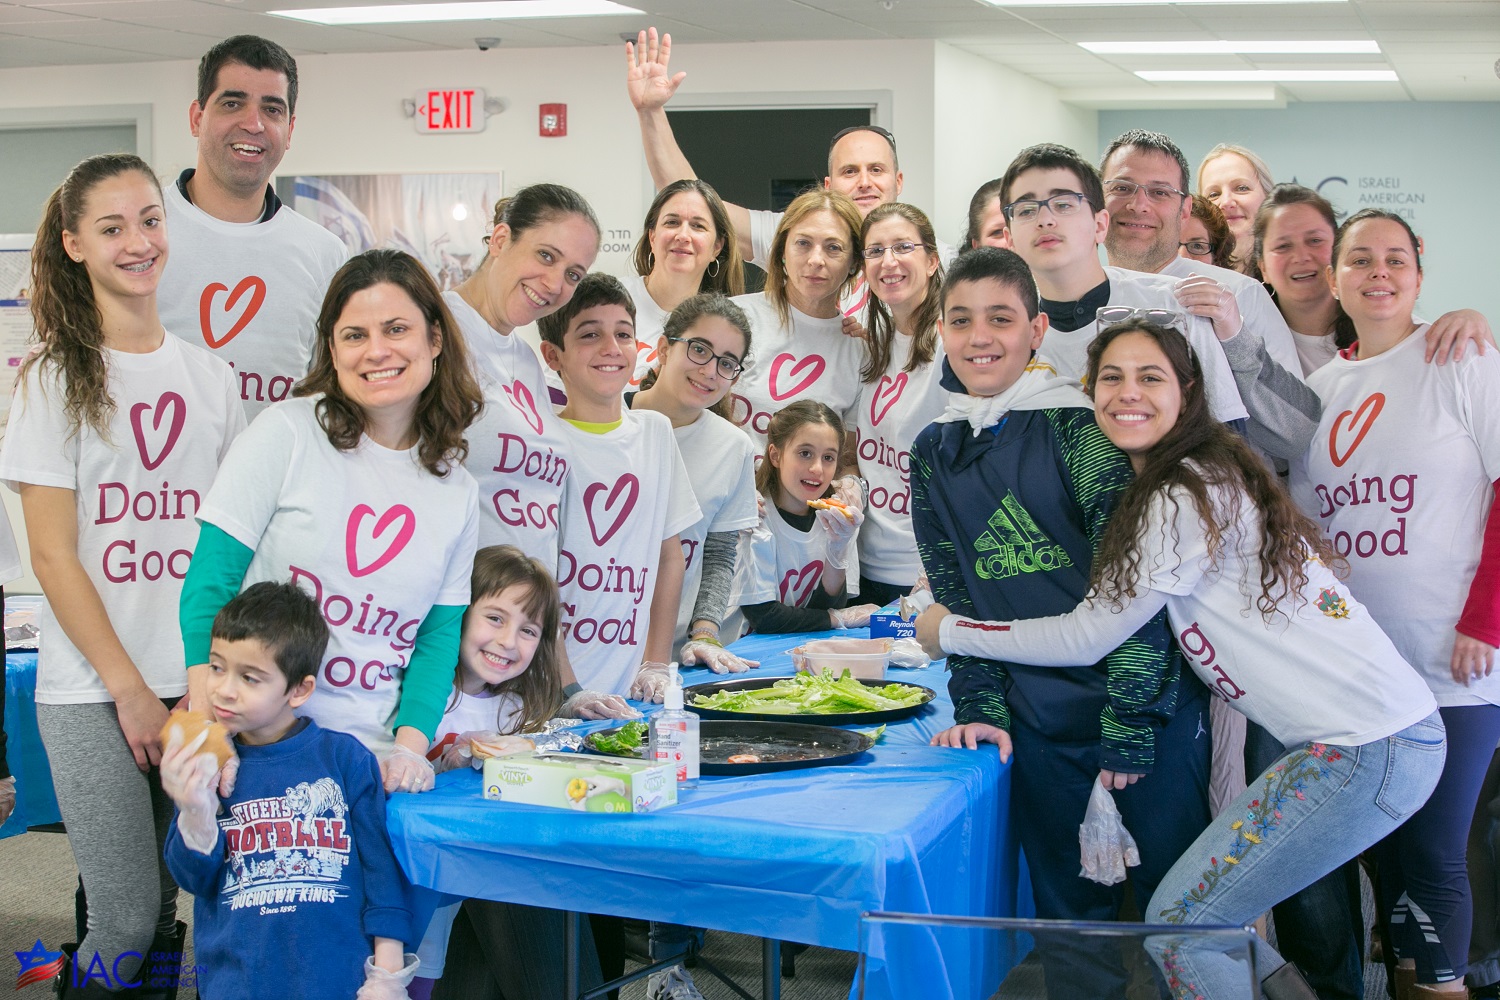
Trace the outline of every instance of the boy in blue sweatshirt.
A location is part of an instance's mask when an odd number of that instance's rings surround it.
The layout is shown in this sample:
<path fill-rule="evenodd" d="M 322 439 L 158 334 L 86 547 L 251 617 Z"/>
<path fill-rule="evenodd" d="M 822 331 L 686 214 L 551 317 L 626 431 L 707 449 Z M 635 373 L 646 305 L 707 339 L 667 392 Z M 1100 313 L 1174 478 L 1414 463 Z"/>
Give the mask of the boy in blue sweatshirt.
<path fill-rule="evenodd" d="M 940 326 L 945 354 L 943 385 L 953 393 L 945 414 L 920 434 L 911 452 L 912 515 L 919 552 L 937 602 L 989 622 L 1070 612 L 1086 594 L 1094 550 L 1119 496 L 1134 476 L 1128 459 L 1096 427 L 1091 402 L 1074 380 L 1063 378 L 1034 355 L 1048 327 L 1028 265 L 1012 251 L 980 248 L 957 259 L 945 278 Z M 1129 875 L 1142 906 L 1158 882 L 1208 823 L 1207 786 L 1210 745 L 1205 689 L 1183 666 L 1162 613 L 1102 662 L 1063 669 L 1032 667 L 960 656 L 948 658 L 956 725 L 932 738 L 935 745 L 974 748 L 978 742 L 996 743 L 1004 761 L 1014 752 L 1011 804 L 1033 884 L 1038 916 L 1050 919 L 1117 920 L 1125 885 L 1103 886 L 1080 876 L 1079 830 L 1095 780 L 1110 788 L 1143 860 Z M 1124 997 L 1126 973 L 1105 949 L 1052 943 L 1039 945 L 1050 997 Z"/>
<path fill-rule="evenodd" d="M 201 750 L 207 731 L 184 743 L 181 727 L 170 735 L 161 763 L 163 786 L 179 807 L 165 846 L 165 863 L 178 884 L 196 897 L 194 933 L 197 963 L 204 968 L 199 994 L 209 1000 L 258 997 L 270 991 L 287 998 L 357 997 L 361 1000 L 403 999 L 417 961 L 403 952 L 403 941 L 416 939 L 385 823 L 385 797 L 376 758 L 352 736 L 323 729 L 293 712 L 309 698 L 329 636 L 315 602 L 291 583 L 260 582 L 225 604 L 213 622 L 206 708 L 232 733 L 239 762 L 220 773 L 214 756 Z"/>

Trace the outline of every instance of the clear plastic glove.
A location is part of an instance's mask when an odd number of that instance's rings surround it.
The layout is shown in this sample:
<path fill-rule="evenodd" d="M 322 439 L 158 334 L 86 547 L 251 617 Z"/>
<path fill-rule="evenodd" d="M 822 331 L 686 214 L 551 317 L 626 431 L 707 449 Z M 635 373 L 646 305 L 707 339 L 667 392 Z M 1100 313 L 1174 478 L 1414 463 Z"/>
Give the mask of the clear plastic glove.
<path fill-rule="evenodd" d="M 1084 820 L 1080 828 L 1081 868 L 1080 875 L 1103 885 L 1114 885 L 1127 879 L 1126 867 L 1139 866 L 1141 859 L 1135 840 L 1125 827 L 1111 793 L 1095 781 Z"/>
<path fill-rule="evenodd" d="M 1178 283 L 1174 291 L 1179 304 L 1190 314 L 1210 319 L 1216 338 L 1224 342 L 1237 336 L 1244 325 L 1237 301 L 1231 289 L 1210 277 L 1196 274 Z"/>
<path fill-rule="evenodd" d="M 629 694 L 632 699 L 641 701 L 663 703 L 670 674 L 668 664 L 648 660 L 641 665 L 632 683 Z"/>
<path fill-rule="evenodd" d="M 833 495 L 847 506 L 863 512 L 867 504 L 867 499 L 863 485 L 857 477 L 846 474 L 833 482 L 834 491 Z"/>
<path fill-rule="evenodd" d="M 233 792 L 237 779 L 238 771 L 240 767 L 240 759 L 237 754 L 232 754 L 226 761 L 218 776 L 218 794 L 221 799 L 229 797 Z M 233 744 L 231 740 L 231 749 Z"/>
<path fill-rule="evenodd" d="M 355 1000 L 408 1000 L 407 988 L 418 970 L 420 963 L 415 954 L 408 953 L 404 955 L 405 966 L 398 972 L 389 972 L 375 965 L 373 957 L 367 957 L 364 964 L 365 974 L 365 981 L 356 994 Z"/>
<path fill-rule="evenodd" d="M 461 768 L 481 768 L 484 760 L 492 757 L 534 749 L 536 745 L 534 740 L 514 735 L 503 735 L 493 731 L 469 731 L 461 734 L 446 748 L 437 763 L 436 769 L 438 773 Z"/>
<path fill-rule="evenodd" d="M 397 742 L 379 762 L 386 793 L 403 792 L 422 792 L 434 788 L 435 769 L 425 756 Z"/>
<path fill-rule="evenodd" d="M 219 768 L 214 754 L 200 751 L 209 733 L 205 727 L 191 742 L 183 742 L 181 728 L 174 728 L 161 756 L 160 771 L 162 788 L 178 807 L 178 829 L 185 845 L 194 852 L 205 855 L 211 854 L 218 840 L 217 814 L 220 803 L 215 791 L 218 781 Z"/>
<path fill-rule="evenodd" d="M 888 662 L 890 666 L 912 669 L 924 668 L 931 662 L 919 642 L 913 638 L 896 639 L 892 644 Z"/>
<path fill-rule="evenodd" d="M 816 511 L 817 520 L 822 524 L 828 533 L 827 559 L 830 566 L 837 569 L 846 569 L 849 547 L 857 536 L 858 530 L 864 519 L 863 511 L 851 504 L 846 511 L 835 509 L 821 509 Z"/>
<path fill-rule="evenodd" d="M 746 660 L 731 652 L 718 643 L 701 640 L 690 640 L 679 650 L 679 661 L 683 666 L 694 665 L 706 666 L 714 672 L 720 674 L 729 672 L 738 673 L 759 666 L 759 661 Z"/>
<path fill-rule="evenodd" d="M 881 607 L 873 604 L 863 604 L 839 609 L 829 609 L 829 615 L 834 628 L 847 629 L 861 628 L 868 625 L 871 615 Z"/>
<path fill-rule="evenodd" d="M 588 689 L 583 689 L 568 697 L 558 713 L 563 717 L 594 720 L 601 719 L 619 719 L 640 718 L 642 714 L 630 706 L 621 696 Z"/>
<path fill-rule="evenodd" d="M 16 782 L 14 776 L 0 780 L 0 826 L 7 821 L 14 811 L 17 799 L 16 792 Z"/>

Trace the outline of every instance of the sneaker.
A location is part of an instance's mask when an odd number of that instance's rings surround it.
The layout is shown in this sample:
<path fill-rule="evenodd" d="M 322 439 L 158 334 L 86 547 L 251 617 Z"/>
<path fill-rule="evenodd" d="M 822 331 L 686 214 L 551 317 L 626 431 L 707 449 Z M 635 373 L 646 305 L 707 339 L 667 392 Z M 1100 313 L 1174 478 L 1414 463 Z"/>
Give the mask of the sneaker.
<path fill-rule="evenodd" d="M 647 1000 L 705 1000 L 696 987 L 689 973 L 681 966 L 676 966 L 654 974 L 648 980 L 646 994 Z"/>

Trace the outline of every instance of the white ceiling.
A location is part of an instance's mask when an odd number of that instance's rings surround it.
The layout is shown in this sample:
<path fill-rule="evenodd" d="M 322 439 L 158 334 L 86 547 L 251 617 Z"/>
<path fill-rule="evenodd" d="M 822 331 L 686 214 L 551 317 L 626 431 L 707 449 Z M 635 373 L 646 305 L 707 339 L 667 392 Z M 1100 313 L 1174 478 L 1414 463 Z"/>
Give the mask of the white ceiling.
<path fill-rule="evenodd" d="M 1168 5 L 1124 7 L 993 7 L 978 0 L 623 0 L 646 15 L 352 27 L 319 26 L 269 16 L 263 11 L 291 6 L 358 5 L 365 0 L 0 0 L 0 68 L 197 59 L 212 42 L 238 32 L 256 33 L 279 41 L 296 55 L 472 48 L 475 36 L 500 36 L 505 48 L 620 44 L 619 34 L 654 24 L 683 43 L 845 39 L 935 39 L 948 42 L 1061 88 L 1071 100 L 1098 107 L 1163 103 L 1206 90 L 1202 84 L 1147 84 L 1132 74 L 1136 69 L 1273 69 L 1281 66 L 1395 69 L 1401 82 L 1365 84 L 1285 84 L 1257 89 L 1271 103 L 1280 100 L 1499 100 L 1500 3 L 1495 0 L 1356 0 L 1334 3 Z M 1381 55 L 1302 56 L 1097 56 L 1078 48 L 1075 42 L 1109 40 L 1202 40 L 1375 39 Z"/>

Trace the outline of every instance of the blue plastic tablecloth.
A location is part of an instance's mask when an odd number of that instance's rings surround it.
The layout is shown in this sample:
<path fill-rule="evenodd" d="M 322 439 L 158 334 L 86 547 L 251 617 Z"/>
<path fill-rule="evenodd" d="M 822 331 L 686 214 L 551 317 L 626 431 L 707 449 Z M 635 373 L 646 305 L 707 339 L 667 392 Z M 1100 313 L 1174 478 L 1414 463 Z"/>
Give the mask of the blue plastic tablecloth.
<path fill-rule="evenodd" d="M 434 793 L 393 796 L 387 809 L 396 855 L 413 882 L 448 893 L 694 925 L 857 951 L 859 915 L 874 910 L 977 916 L 1029 915 L 1029 890 L 1018 877 L 1018 848 L 1008 813 L 1010 771 L 991 746 L 972 751 L 928 747 L 929 736 L 953 722 L 944 673 L 937 665 L 922 671 L 891 670 L 891 679 L 934 687 L 939 697 L 914 719 L 891 724 L 876 749 L 847 765 L 741 777 L 705 777 L 671 809 L 648 815 L 598 815 L 483 800 L 477 771 L 442 774 Z M 926 954 L 887 965 L 882 954 L 870 955 L 865 997 L 986 998 L 997 988 L 1008 957 L 936 936 L 926 939 Z M 743 640 L 734 650 L 762 663 L 759 674 L 784 675 L 792 671 L 784 650 L 812 636 L 765 636 Z M 713 678 L 705 669 L 685 672 L 687 685 Z"/>
<path fill-rule="evenodd" d="M 23 834 L 29 827 L 61 822 L 53 786 L 50 766 L 39 736 L 34 703 L 38 654 L 34 651 L 13 651 L 6 654 L 4 728 L 8 738 L 7 763 L 17 783 L 17 805 L 11 816 L 0 829 L 0 838 Z"/>

